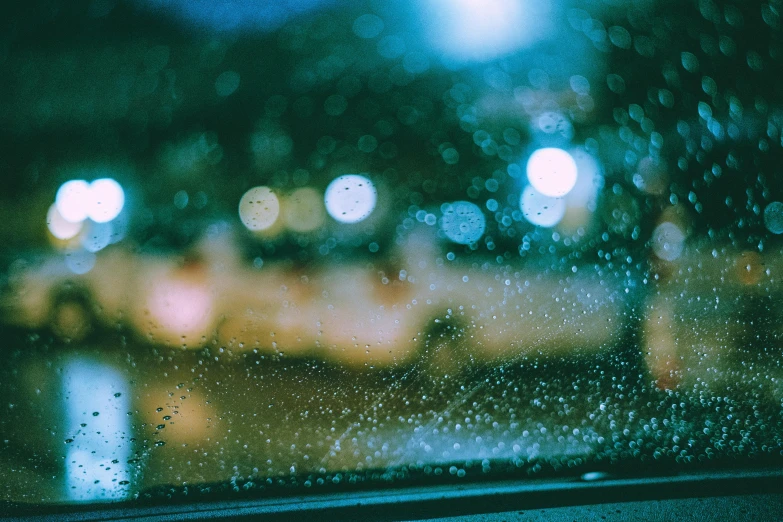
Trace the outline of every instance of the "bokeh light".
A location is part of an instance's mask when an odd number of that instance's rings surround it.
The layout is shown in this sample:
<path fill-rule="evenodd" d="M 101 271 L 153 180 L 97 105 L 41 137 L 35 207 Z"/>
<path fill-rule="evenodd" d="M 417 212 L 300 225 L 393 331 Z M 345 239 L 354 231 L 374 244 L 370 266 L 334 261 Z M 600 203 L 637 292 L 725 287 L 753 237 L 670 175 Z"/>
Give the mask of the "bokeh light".
<path fill-rule="evenodd" d="M 208 287 L 196 278 L 172 277 L 159 281 L 152 289 L 147 302 L 147 307 L 151 316 L 157 323 L 162 331 L 156 333 L 160 338 L 173 344 L 183 338 L 192 342 L 200 339 L 202 332 L 206 331 L 210 325 L 213 299 Z"/>
<path fill-rule="evenodd" d="M 602 167 L 596 158 L 584 149 L 579 147 L 569 150 L 577 166 L 577 180 L 572 190 L 563 198 L 565 205 L 565 214 L 557 227 L 562 231 L 569 234 L 575 233 L 581 228 L 589 227 L 593 223 L 594 213 L 597 209 L 598 193 L 604 182 Z"/>
<path fill-rule="evenodd" d="M 242 197 L 239 204 L 239 215 L 242 222 L 248 230 L 255 231 L 261 231 L 270 228 L 276 221 L 280 213 L 280 205 L 278 197 L 274 194 L 270 188 L 265 186 L 253 187 L 245 193 Z"/>
<path fill-rule="evenodd" d="M 108 222 L 117 217 L 123 209 L 125 201 L 125 194 L 119 183 L 109 178 L 102 178 L 89 183 L 84 180 L 71 180 L 66 182 L 58 189 L 55 200 L 55 206 L 60 216 L 65 220 L 72 223 L 79 223 L 88 218 L 97 223 L 103 223 Z"/>
<path fill-rule="evenodd" d="M 110 244 L 114 244 L 118 243 L 124 239 L 128 233 L 130 225 L 130 217 L 127 211 L 123 211 L 109 223 L 103 224 L 101 225 L 110 227 Z"/>
<path fill-rule="evenodd" d="M 577 165 L 573 158 L 567 151 L 557 148 L 550 147 L 536 150 L 528 160 L 526 168 L 527 178 L 532 186 L 543 195 L 556 198 L 566 196 L 574 187 L 577 180 Z"/>
<path fill-rule="evenodd" d="M 127 375 L 108 364 L 82 356 L 70 356 L 62 367 L 61 388 L 63 424 L 63 431 L 73 438 L 66 448 L 66 456 L 63 461 L 67 498 L 72 501 L 121 500 L 130 496 L 129 483 L 134 478 L 133 465 L 128 462 L 133 453 L 133 444 L 128 442 L 128 435 L 132 430 L 127 412 L 132 409 Z"/>
<path fill-rule="evenodd" d="M 577 178 L 573 188 L 565 198 L 566 203 L 568 207 L 586 207 L 591 211 L 595 210 L 599 188 L 603 185 L 603 175 L 601 165 L 595 157 L 581 148 L 576 148 L 569 151 L 577 167 Z"/>
<path fill-rule="evenodd" d="M 89 204 L 91 196 L 90 185 L 84 180 L 72 180 L 65 183 L 58 189 L 55 200 L 55 204 L 60 215 L 67 221 L 74 223 L 80 222 L 87 218 Z"/>
<path fill-rule="evenodd" d="M 119 215 L 123 208 L 125 201 L 125 195 L 123 190 L 119 183 L 112 179 L 108 178 L 94 180 L 89 186 L 89 196 L 86 201 L 86 209 L 87 217 L 97 223 L 105 223 L 111 221 Z"/>
<path fill-rule="evenodd" d="M 648 194 L 655 195 L 662 195 L 668 186 L 669 182 L 669 176 L 665 164 L 663 160 L 647 156 L 639 161 L 637 171 L 633 177 L 633 182 L 638 189 Z"/>
<path fill-rule="evenodd" d="M 548 2 L 535 2 L 528 0 L 430 0 L 425 6 L 423 17 L 429 24 L 433 43 L 448 61 L 455 62 L 486 61 L 508 54 L 533 43 L 547 33 L 550 27 L 550 7 Z"/>
<path fill-rule="evenodd" d="M 354 34 L 363 39 L 371 39 L 376 37 L 384 30 L 384 23 L 382 19 L 376 15 L 372 14 L 363 14 L 355 20 L 352 27 Z"/>
<path fill-rule="evenodd" d="M 49 232 L 56 238 L 62 240 L 66 240 L 74 238 L 83 228 L 83 221 L 72 222 L 65 219 L 58 210 L 56 205 L 52 204 L 47 213 L 46 221 Z"/>
<path fill-rule="evenodd" d="M 77 275 L 82 275 L 87 273 L 95 267 L 96 259 L 95 254 L 86 250 L 80 249 L 66 253 L 65 260 L 66 267 L 73 273 Z"/>
<path fill-rule="evenodd" d="M 215 89 L 218 96 L 225 97 L 234 93 L 238 88 L 240 84 L 240 75 L 234 71 L 225 71 L 217 77 L 215 84 Z"/>
<path fill-rule="evenodd" d="M 112 243 L 113 233 L 114 232 L 112 223 L 96 223 L 92 221 L 88 221 L 88 225 L 81 239 L 81 244 L 83 248 L 89 252 L 95 253 L 105 248 Z"/>
<path fill-rule="evenodd" d="M 325 212 L 322 195 L 315 189 L 310 187 L 303 187 L 292 192 L 286 199 L 286 203 L 283 210 L 284 219 L 287 227 L 293 231 L 302 233 L 314 230 L 323 224 L 325 217 Z"/>
<path fill-rule="evenodd" d="M 679 258 L 683 252 L 686 236 L 682 229 L 675 224 L 671 222 L 666 221 L 657 226 L 653 232 L 652 239 L 653 242 L 652 247 L 656 256 L 666 261 L 673 261 Z"/>
<path fill-rule="evenodd" d="M 486 224 L 486 219 L 481 210 L 476 204 L 465 201 L 456 201 L 458 202 L 444 204 L 441 208 L 443 215 L 441 222 L 441 228 L 448 239 L 459 244 L 468 244 L 473 243 L 479 240 L 485 232 Z"/>
<path fill-rule="evenodd" d="M 375 208 L 377 200 L 377 192 L 375 187 L 369 179 L 361 175 L 350 174 L 338 177 L 329 184 L 325 192 L 324 201 L 327 211 L 331 217 L 342 223 L 357 223 L 368 217 Z"/>
<path fill-rule="evenodd" d="M 766 228 L 773 234 L 783 234 L 783 203 L 776 201 L 766 206 L 763 217 Z"/>
<path fill-rule="evenodd" d="M 283 25 L 292 15 L 312 10 L 327 2 L 327 0 L 277 0 L 273 2 L 265 0 L 134 0 L 131 2 L 155 14 L 163 12 L 173 17 L 177 22 L 190 29 L 201 29 L 220 32 L 246 32 L 251 33 L 272 31 Z M 115 2 L 106 2 L 113 6 Z M 97 2 L 101 5 L 105 2 Z"/>
<path fill-rule="evenodd" d="M 555 198 L 544 195 L 539 192 L 532 186 L 527 186 L 520 199 L 520 207 L 524 216 L 531 224 L 547 228 L 557 225 L 564 217 L 566 210 L 566 204 L 564 200 L 560 198 Z"/>

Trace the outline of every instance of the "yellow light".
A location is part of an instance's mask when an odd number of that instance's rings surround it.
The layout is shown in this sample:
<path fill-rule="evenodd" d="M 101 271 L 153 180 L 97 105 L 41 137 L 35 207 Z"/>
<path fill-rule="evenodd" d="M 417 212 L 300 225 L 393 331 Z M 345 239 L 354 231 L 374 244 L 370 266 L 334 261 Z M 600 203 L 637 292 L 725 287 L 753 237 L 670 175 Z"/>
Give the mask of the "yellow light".
<path fill-rule="evenodd" d="M 323 224 L 325 217 L 325 210 L 321 194 L 315 189 L 308 187 L 304 187 L 296 190 L 287 197 L 283 213 L 287 227 L 296 232 L 309 232 L 316 229 Z"/>
<path fill-rule="evenodd" d="M 55 204 L 52 204 L 47 213 L 46 221 L 49 232 L 57 239 L 66 240 L 74 238 L 83 229 L 83 221 L 73 222 L 66 220 L 60 213 Z"/>
<path fill-rule="evenodd" d="M 248 190 L 242 197 L 239 204 L 239 215 L 242 222 L 248 230 L 255 231 L 261 231 L 270 228 L 277 220 L 280 213 L 280 203 L 278 198 L 269 187 L 261 186 Z"/>

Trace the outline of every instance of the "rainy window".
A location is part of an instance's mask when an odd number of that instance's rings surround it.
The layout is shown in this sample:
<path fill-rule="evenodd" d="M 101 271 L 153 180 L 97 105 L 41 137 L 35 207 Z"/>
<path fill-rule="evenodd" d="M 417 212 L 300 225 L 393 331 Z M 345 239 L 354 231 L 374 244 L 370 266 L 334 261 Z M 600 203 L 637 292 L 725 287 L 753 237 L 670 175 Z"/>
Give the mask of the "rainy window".
<path fill-rule="evenodd" d="M 0 500 L 22 505 L 193 498 L 302 494 L 406 484 L 461 484 L 484 479 L 558 477 L 781 465 L 783 461 L 783 241 L 783 119 L 781 3 L 643 0 L 417 0 L 360 2 L 228 0 L 32 0 L 0 16 L 0 331 Z"/>

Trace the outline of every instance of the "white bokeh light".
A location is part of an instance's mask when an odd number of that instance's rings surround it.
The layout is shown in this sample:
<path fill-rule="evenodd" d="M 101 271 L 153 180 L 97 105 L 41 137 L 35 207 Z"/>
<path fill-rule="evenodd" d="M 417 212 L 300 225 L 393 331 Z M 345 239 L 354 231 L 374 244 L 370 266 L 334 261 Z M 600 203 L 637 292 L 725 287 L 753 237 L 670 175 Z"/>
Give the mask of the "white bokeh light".
<path fill-rule="evenodd" d="M 441 227 L 445 235 L 452 241 L 459 244 L 469 244 L 478 241 L 484 233 L 486 228 L 486 219 L 480 208 L 476 204 L 465 201 L 456 201 L 458 202 L 444 204 L 441 208 L 443 213 L 441 223 Z"/>
<path fill-rule="evenodd" d="M 83 221 L 73 222 L 64 219 L 58 210 L 55 204 L 52 204 L 47 213 L 46 221 L 49 232 L 56 238 L 62 240 L 66 240 L 71 239 L 80 233 L 83 227 Z"/>
<path fill-rule="evenodd" d="M 108 178 L 94 180 L 89 186 L 89 196 L 87 200 L 86 215 L 93 221 L 97 223 L 105 223 L 111 221 L 119 215 L 123 208 L 125 201 L 125 195 L 123 190 L 119 183 L 112 179 Z"/>
<path fill-rule="evenodd" d="M 532 186 L 543 195 L 555 198 L 563 197 L 573 189 L 577 180 L 577 165 L 572 156 L 565 150 L 550 147 L 536 150 L 528 160 L 526 168 L 527 178 Z"/>
<path fill-rule="evenodd" d="M 88 218 L 97 223 L 109 222 L 118 216 L 124 207 L 125 199 L 124 191 L 118 182 L 109 178 L 102 178 L 89 183 L 84 180 L 71 180 L 66 182 L 58 189 L 55 200 L 56 209 L 64 220 L 73 223 L 79 223 Z"/>
<path fill-rule="evenodd" d="M 566 204 L 563 199 L 550 197 L 542 194 L 533 187 L 529 186 L 524 190 L 520 200 L 520 207 L 525 218 L 533 225 L 549 228 L 558 224 L 564 217 L 566 210 Z"/>
<path fill-rule="evenodd" d="M 280 212 L 280 203 L 278 197 L 269 187 L 262 186 L 252 188 L 245 193 L 242 197 L 239 204 L 239 215 L 242 222 L 248 230 L 255 231 L 261 231 L 270 228 L 278 219 Z"/>
<path fill-rule="evenodd" d="M 576 148 L 569 151 L 577 166 L 577 179 L 573 188 L 567 195 L 565 199 L 568 207 L 584 207 L 594 212 L 599 189 L 603 181 L 602 176 L 603 176 L 601 166 L 596 158 L 581 148 Z"/>
<path fill-rule="evenodd" d="M 377 201 L 377 192 L 372 182 L 364 176 L 353 174 L 339 176 L 329 184 L 325 192 L 324 200 L 327 211 L 331 217 L 342 223 L 357 223 L 368 217 L 374 209 Z"/>
<path fill-rule="evenodd" d="M 90 185 L 84 180 L 72 180 L 65 183 L 58 189 L 55 200 L 55 204 L 58 211 L 62 218 L 69 222 L 76 223 L 80 222 L 86 219 L 88 215 L 88 209 L 91 196 Z"/>

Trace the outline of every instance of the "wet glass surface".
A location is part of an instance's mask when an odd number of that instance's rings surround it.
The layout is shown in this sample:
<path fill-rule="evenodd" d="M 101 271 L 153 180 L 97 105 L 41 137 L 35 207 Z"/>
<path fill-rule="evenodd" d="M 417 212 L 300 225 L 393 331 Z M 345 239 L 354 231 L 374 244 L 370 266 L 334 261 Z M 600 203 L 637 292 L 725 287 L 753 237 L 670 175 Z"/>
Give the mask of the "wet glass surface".
<path fill-rule="evenodd" d="M 28 9 L 7 7 L 0 43 L 0 271 L 3 341 L 0 345 L 0 500 L 40 504 L 255 495 L 513 478 L 562 477 L 779 466 L 783 455 L 783 374 L 780 332 L 783 213 L 781 84 L 775 80 L 783 54 L 779 2 L 739 3 L 593 0 L 588 2 L 485 0 L 333 3 L 313 0 L 280 2 L 97 0 L 86 2 L 32 1 Z"/>

